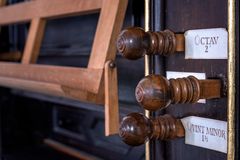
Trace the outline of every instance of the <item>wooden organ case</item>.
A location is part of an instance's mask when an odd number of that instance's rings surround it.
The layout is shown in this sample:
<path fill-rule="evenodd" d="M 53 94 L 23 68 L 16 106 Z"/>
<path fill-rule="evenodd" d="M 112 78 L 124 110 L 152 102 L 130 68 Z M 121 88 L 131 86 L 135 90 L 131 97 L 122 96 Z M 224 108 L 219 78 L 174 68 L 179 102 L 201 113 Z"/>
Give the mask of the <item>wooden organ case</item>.
<path fill-rule="evenodd" d="M 212 59 L 186 58 L 187 42 L 185 33 L 189 30 L 220 28 L 228 30 L 227 19 L 227 1 L 221 0 L 199 0 L 193 1 L 183 0 L 40 0 L 0 0 L 0 127 L 0 160 L 39 160 L 48 159 L 71 160 L 123 160 L 200 160 L 204 159 L 217 160 L 230 160 L 228 154 L 197 146 L 186 144 L 185 139 L 188 133 L 183 119 L 187 117 L 196 116 L 226 122 L 229 118 L 227 114 L 228 92 L 227 59 Z M 238 159 L 239 119 L 239 109 L 236 108 L 236 138 L 235 159 Z M 239 95 L 239 55 L 236 53 L 236 95 Z M 150 4 L 149 8 L 150 28 L 146 27 L 146 2 Z M 150 75 L 143 74 L 147 63 Z M 145 110 L 150 111 L 150 116 L 142 114 Z M 236 32 L 239 33 L 239 21 L 236 25 Z M 239 53 L 239 44 L 236 42 L 236 52 Z M 236 106 L 239 105 L 239 98 L 236 98 Z M 195 73 L 204 74 L 204 78 Z M 204 141 L 210 140 L 203 136 Z M 235 40 L 239 42 L 238 35 Z M 240 5 L 237 0 L 236 6 Z"/>
<path fill-rule="evenodd" d="M 121 29 L 124 19 L 127 6 L 128 5 L 128 15 L 124 23 L 128 26 L 133 24 L 132 16 L 138 18 L 140 13 L 133 14 L 131 1 L 129 5 L 127 0 L 115 1 L 93 0 L 89 1 L 81 0 L 62 0 L 50 1 L 46 0 L 20 1 L 1 1 L 0 16 L 1 36 L 1 72 L 0 81 L 2 87 L 9 87 L 13 89 L 2 89 L 8 100 L 3 102 L 5 106 L 2 108 L 3 120 L 3 137 L 7 136 L 6 141 L 3 140 L 2 157 L 8 156 L 8 152 L 13 152 L 9 157 L 18 157 L 17 152 L 25 152 L 20 150 L 19 146 L 25 146 L 33 149 L 29 151 L 31 159 L 35 159 L 38 155 L 34 153 L 33 143 L 41 151 L 45 152 L 45 149 L 41 149 L 41 145 L 56 149 L 60 154 L 59 156 L 56 152 L 47 151 L 46 157 L 39 155 L 39 159 L 47 159 L 52 156 L 61 157 L 61 152 L 71 156 L 69 157 L 64 156 L 63 159 L 72 158 L 96 159 L 105 158 L 114 159 L 115 155 L 123 158 L 127 155 L 131 158 L 135 152 L 127 152 L 131 149 L 120 143 L 120 140 L 117 135 L 119 126 L 118 91 L 117 72 L 116 67 L 117 63 L 123 63 L 115 61 L 116 53 L 116 39 Z M 135 107 L 133 96 L 129 96 L 124 93 L 119 93 L 122 100 L 130 106 Z M 128 85 L 124 90 L 127 92 L 132 89 Z M 14 100 L 11 106 L 10 102 L 12 96 Z M 138 153 L 137 156 L 141 157 L 144 153 Z M 115 147 L 110 148 L 106 147 L 115 144 Z M 9 125 L 5 120 L 10 118 Z M 86 148 L 82 153 L 80 148 Z M 123 113 L 125 109 L 121 109 Z M 22 118 L 19 114 L 23 114 Z M 105 137 L 111 135 L 109 138 Z M 12 110 L 11 114 L 8 113 Z"/>

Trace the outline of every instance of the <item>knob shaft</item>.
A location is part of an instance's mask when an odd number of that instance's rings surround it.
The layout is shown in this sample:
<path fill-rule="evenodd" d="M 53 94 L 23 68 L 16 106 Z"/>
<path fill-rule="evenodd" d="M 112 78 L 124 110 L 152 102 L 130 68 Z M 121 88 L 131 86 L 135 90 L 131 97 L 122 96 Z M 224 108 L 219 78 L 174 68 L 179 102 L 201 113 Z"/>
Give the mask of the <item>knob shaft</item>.
<path fill-rule="evenodd" d="M 196 77 L 192 76 L 181 78 L 167 80 L 165 77 L 158 75 L 148 75 L 141 80 L 138 84 L 135 91 L 135 95 L 137 100 L 141 106 L 145 109 L 153 111 L 164 108 L 168 106 L 172 103 L 172 104 L 183 103 L 196 103 L 200 99 L 205 99 L 220 98 L 221 85 L 221 81 L 216 79 L 212 80 L 198 80 Z"/>
<path fill-rule="evenodd" d="M 137 146 L 143 144 L 147 141 L 151 139 L 166 140 L 175 139 L 173 138 L 183 137 L 185 132 L 182 124 L 180 120 L 173 117 L 169 115 L 160 116 L 156 118 L 151 118 L 149 119 L 142 114 L 136 113 L 132 113 L 123 118 L 123 119 L 120 125 L 120 129 L 119 134 L 122 139 L 125 143 L 133 146 Z"/>
<path fill-rule="evenodd" d="M 131 27 L 122 31 L 119 36 L 117 42 L 117 48 L 118 50 L 125 58 L 133 60 L 138 59 L 147 54 L 149 55 L 156 54 L 167 56 L 175 52 L 176 50 L 177 49 L 184 50 L 183 47 L 178 47 L 180 46 L 184 46 L 184 41 L 183 34 L 175 34 L 171 31 L 170 30 L 166 30 L 158 32 L 150 32 L 152 31 L 145 32 L 142 28 L 138 27 Z"/>

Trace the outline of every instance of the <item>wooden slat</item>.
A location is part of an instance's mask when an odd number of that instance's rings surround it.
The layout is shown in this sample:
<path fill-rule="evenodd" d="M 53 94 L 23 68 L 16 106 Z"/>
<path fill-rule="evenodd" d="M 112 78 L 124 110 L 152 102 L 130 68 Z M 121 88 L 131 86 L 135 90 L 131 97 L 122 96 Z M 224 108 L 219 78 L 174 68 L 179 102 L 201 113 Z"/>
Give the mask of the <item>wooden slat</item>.
<path fill-rule="evenodd" d="M 31 25 L 29 30 L 27 40 L 25 45 L 24 52 L 22 60 L 22 63 L 25 64 L 35 63 L 38 57 L 42 40 L 44 33 L 46 22 L 47 21 L 40 18 L 36 18 L 31 21 Z"/>
<path fill-rule="evenodd" d="M 103 68 L 106 61 L 108 60 L 115 59 L 116 53 L 116 40 L 119 33 L 121 29 L 124 18 L 125 12 L 127 5 L 128 0 L 103 0 L 103 4 L 100 15 L 99 22 L 97 26 L 96 34 L 94 40 L 92 50 L 89 61 L 88 68 Z"/>
<path fill-rule="evenodd" d="M 70 88 L 70 87 L 63 86 L 56 84 L 41 82 L 32 81 L 13 78 L 0 77 L 0 86 L 15 88 L 17 89 L 40 93 L 52 96 L 56 96 L 68 98 L 76 100 L 80 100 L 82 101 L 95 103 L 100 104 L 104 104 L 104 96 L 100 94 L 95 94 L 84 91 L 79 90 Z"/>
<path fill-rule="evenodd" d="M 184 34 L 175 34 L 176 38 L 176 51 L 181 52 L 185 50 L 185 39 Z"/>
<path fill-rule="evenodd" d="M 206 80 L 202 80 L 198 81 L 200 82 L 200 91 L 201 89 L 200 95 L 200 99 L 204 99 L 219 98 L 221 97 L 221 93 L 222 89 L 221 80 L 213 79 L 208 79 Z"/>
<path fill-rule="evenodd" d="M 44 143 L 53 148 L 61 152 L 76 158 L 80 160 L 101 160 L 101 159 L 94 156 L 80 151 L 66 145 L 51 139 L 44 139 Z"/>
<path fill-rule="evenodd" d="M 102 90 L 99 90 L 99 93 L 93 93 L 89 92 L 76 89 L 74 89 L 70 87 L 65 86 L 61 86 L 62 91 L 63 91 L 66 96 L 63 97 L 66 97 L 81 101 L 94 103 L 97 104 L 104 104 L 104 95 Z"/>
<path fill-rule="evenodd" d="M 106 62 L 104 71 L 105 93 L 105 135 L 107 136 L 112 135 L 118 133 L 119 127 L 119 110 L 118 95 L 117 76 L 117 71 L 116 67 L 112 68 L 110 67 L 111 61 L 107 61 L 109 62 Z"/>
<path fill-rule="evenodd" d="M 85 14 L 99 11 L 101 7 L 102 3 L 102 0 L 39 0 L 35 1 L 33 0 L 12 5 L 1 8 L 0 13 L 0 25 L 5 25 L 15 23 L 31 21 L 31 19 L 38 18 L 50 18 L 66 16 L 80 14 Z"/>
<path fill-rule="evenodd" d="M 103 73 L 103 69 L 89 69 L 85 68 L 65 67 L 55 66 L 30 64 L 28 65 L 24 64 L 10 63 L 1 62 L 0 65 L 0 76 L 3 77 L 17 78 L 20 79 L 30 80 L 43 82 L 60 84 L 61 85 L 68 86 L 72 88 L 80 89 L 83 91 L 88 91 L 94 93 L 98 93 L 101 79 Z"/>

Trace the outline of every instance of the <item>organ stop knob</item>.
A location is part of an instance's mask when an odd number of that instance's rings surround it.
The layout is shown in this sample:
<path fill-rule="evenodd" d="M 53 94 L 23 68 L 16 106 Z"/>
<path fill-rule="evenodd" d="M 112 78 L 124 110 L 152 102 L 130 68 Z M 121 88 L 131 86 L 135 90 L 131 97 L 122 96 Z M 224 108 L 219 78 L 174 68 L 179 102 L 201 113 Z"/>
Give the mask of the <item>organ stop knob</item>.
<path fill-rule="evenodd" d="M 150 55 L 157 54 L 167 56 L 172 54 L 176 51 L 183 51 L 184 49 L 184 38 L 183 34 L 175 34 L 171 31 L 170 30 L 166 30 L 158 32 L 150 32 L 152 31 L 145 32 L 142 28 L 138 27 L 131 27 L 122 31 L 119 36 L 117 42 L 117 48 L 120 53 L 126 58 L 132 60 L 138 59 L 142 57 L 146 54 Z"/>
<path fill-rule="evenodd" d="M 219 98 L 221 89 L 221 81 L 217 79 L 198 80 L 196 77 L 192 76 L 181 78 L 167 80 L 166 78 L 160 75 L 148 75 L 141 80 L 138 84 L 135 91 L 135 95 L 137 100 L 141 106 L 145 109 L 153 111 L 164 108 L 168 106 L 172 103 L 172 104 L 183 103 L 196 103 L 200 99 L 206 99 Z"/>
<path fill-rule="evenodd" d="M 156 118 L 150 118 L 150 119 L 146 117 L 142 114 L 136 113 L 130 113 L 130 114 L 123 118 L 123 119 L 120 125 L 119 135 L 125 143 L 133 146 L 137 146 L 143 144 L 147 141 L 153 139 L 164 140 L 168 140 L 180 137 L 183 137 L 185 132 L 182 124 L 180 120 L 173 117 L 169 115 L 160 116 Z"/>

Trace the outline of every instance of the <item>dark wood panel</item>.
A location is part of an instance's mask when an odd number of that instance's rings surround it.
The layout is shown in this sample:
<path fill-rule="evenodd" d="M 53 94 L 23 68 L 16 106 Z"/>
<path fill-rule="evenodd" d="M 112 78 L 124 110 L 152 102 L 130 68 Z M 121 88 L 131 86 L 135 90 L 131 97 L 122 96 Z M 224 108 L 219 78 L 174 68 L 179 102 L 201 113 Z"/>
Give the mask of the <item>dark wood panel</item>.
<path fill-rule="evenodd" d="M 184 32 L 190 29 L 218 28 L 227 28 L 227 1 L 223 0 L 193 0 L 195 1 L 183 0 L 180 1 L 176 0 L 167 0 L 166 3 L 166 28 L 170 29 L 176 32 Z M 184 60 L 184 53 L 182 54 L 172 55 L 166 59 L 166 71 L 193 72 L 199 72 L 206 73 L 206 78 L 218 78 L 222 77 L 227 78 L 227 60 Z M 226 121 L 227 117 L 227 99 L 228 98 L 224 97 L 219 99 L 207 100 L 207 104 L 185 104 L 171 105 L 165 112 L 180 118 L 188 116 L 197 116 L 204 117 Z M 222 160 L 226 160 L 226 154 L 206 149 L 184 144 L 184 138 L 176 140 L 170 141 L 166 143 L 166 160 L 188 160 L 192 159 L 199 160 L 207 159 Z"/>
<path fill-rule="evenodd" d="M 187 30 L 192 29 L 210 28 L 221 27 L 226 28 L 227 26 L 227 1 L 225 0 L 193 0 L 195 1 L 187 0 L 180 0 L 182 1 L 174 0 L 169 0 L 167 1 L 166 2 L 166 28 L 172 29 L 173 31 L 178 32 L 183 32 Z"/>

